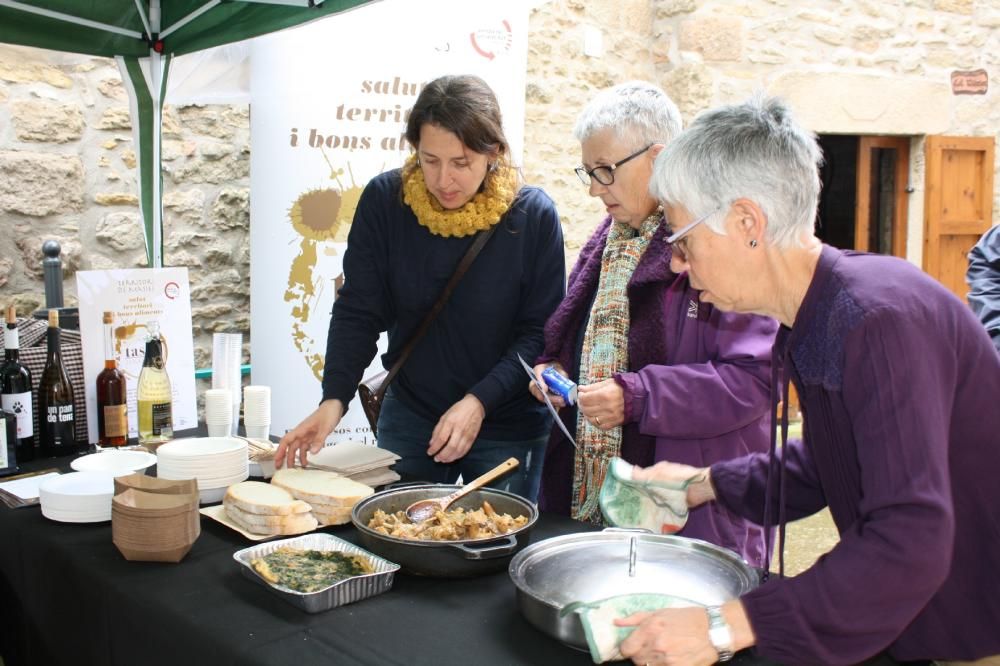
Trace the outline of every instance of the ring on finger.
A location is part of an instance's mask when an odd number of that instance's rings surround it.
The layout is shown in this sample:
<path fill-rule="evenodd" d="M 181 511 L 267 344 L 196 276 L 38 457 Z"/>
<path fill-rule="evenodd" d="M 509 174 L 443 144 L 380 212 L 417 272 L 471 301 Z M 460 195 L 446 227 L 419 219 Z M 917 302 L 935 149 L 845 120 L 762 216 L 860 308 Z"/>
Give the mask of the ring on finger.
<path fill-rule="evenodd" d="M 594 419 L 594 423 L 598 426 L 602 425 L 601 424 L 601 421 L 599 416 L 595 416 Z"/>

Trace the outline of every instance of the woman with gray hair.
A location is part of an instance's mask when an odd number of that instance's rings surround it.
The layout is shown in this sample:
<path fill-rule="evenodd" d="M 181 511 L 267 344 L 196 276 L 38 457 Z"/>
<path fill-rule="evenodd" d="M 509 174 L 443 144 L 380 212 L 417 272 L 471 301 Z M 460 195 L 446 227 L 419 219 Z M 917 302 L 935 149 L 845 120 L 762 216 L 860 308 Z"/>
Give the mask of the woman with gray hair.
<path fill-rule="evenodd" d="M 663 459 L 679 459 L 698 466 L 767 448 L 769 353 L 778 324 L 769 318 L 724 313 L 700 301 L 686 278 L 672 272 L 662 212 L 648 189 L 654 158 L 681 129 L 679 111 L 663 90 L 645 82 L 629 82 L 599 93 L 580 114 L 575 133 L 581 144 L 582 164 L 575 172 L 606 207 L 607 214 L 581 252 L 569 279 L 568 294 L 544 327 L 545 349 L 534 370 L 538 377 L 550 366 L 580 384 L 578 409 L 552 397 L 569 432 L 575 434 L 575 445 L 555 427 L 547 445 L 539 503 L 542 510 L 570 515 L 581 520 L 601 522 L 598 495 L 610 461 L 617 456 L 643 467 Z M 726 546 L 758 566 L 765 559 L 764 530 L 718 506 L 707 506 L 690 513 L 681 534 Z M 541 401 L 539 389 L 532 385 L 533 394 Z"/>
<path fill-rule="evenodd" d="M 760 96 L 747 103 L 707 112 L 659 155 L 651 190 L 663 202 L 670 221 L 674 271 L 685 271 L 705 302 L 728 311 L 762 313 L 782 322 L 774 350 L 775 366 L 796 386 L 804 416 L 804 439 L 787 442 L 787 411 L 781 415 L 781 449 L 773 440 L 770 455 L 757 454 L 700 468 L 665 462 L 635 473 L 641 479 L 675 480 L 703 476 L 688 488 L 688 506 L 720 505 L 759 524 L 781 526 L 829 506 L 841 541 L 807 571 L 793 578 L 775 577 L 737 600 L 707 609 L 678 609 L 636 614 L 617 623 L 637 627 L 619 647 L 636 664 L 678 663 L 707 664 L 728 659 L 735 651 L 755 644 L 758 655 L 785 663 L 849 664 L 878 657 L 881 663 L 923 660 L 1000 662 L 1000 596 L 994 592 L 1000 553 L 999 490 L 1000 360 L 982 326 L 958 298 L 908 262 L 892 257 L 840 251 L 822 244 L 814 235 L 821 155 L 814 136 L 797 125 L 782 102 Z"/>

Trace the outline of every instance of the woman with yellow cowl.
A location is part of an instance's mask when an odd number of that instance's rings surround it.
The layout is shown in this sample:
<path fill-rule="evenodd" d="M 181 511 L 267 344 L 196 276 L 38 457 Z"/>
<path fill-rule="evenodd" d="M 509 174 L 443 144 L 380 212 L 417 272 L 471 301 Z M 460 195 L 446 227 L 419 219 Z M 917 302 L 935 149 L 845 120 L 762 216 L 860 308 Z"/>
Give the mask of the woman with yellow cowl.
<path fill-rule="evenodd" d="M 323 379 L 323 399 L 318 408 L 280 441 L 276 465 L 306 463 L 308 452 L 316 453 L 339 422 L 376 350 L 378 335 L 387 330 L 389 341 L 382 365 L 390 368 L 436 301 L 478 233 L 496 228 L 427 330 L 414 347 L 386 394 L 378 423 L 378 445 L 402 456 L 394 468 L 406 477 L 440 483 L 468 481 L 513 455 L 521 465 L 493 485 L 535 499 L 544 449 L 551 422 L 544 407 L 529 396 L 517 355 L 529 360 L 542 352 L 542 326 L 563 296 L 565 276 L 562 233 L 554 204 L 541 189 L 524 185 L 512 164 L 497 99 L 485 82 L 475 76 L 444 76 L 429 83 L 421 92 L 407 121 L 406 138 L 416 151 L 401 168 L 377 176 L 366 186 L 357 208 L 344 259 L 345 282 L 333 307 Z"/>

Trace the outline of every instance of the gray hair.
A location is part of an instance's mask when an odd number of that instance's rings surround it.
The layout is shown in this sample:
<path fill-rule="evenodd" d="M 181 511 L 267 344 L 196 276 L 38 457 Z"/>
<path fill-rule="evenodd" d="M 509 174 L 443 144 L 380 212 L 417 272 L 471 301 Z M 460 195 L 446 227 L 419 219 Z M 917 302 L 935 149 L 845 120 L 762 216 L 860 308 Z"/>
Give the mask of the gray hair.
<path fill-rule="evenodd" d="M 587 105 L 579 116 L 574 132 L 576 139 L 582 143 L 599 132 L 613 128 L 618 139 L 626 143 L 633 143 L 636 150 L 643 145 L 655 143 L 667 143 L 681 132 L 682 126 L 680 113 L 674 102 L 658 86 L 642 81 L 630 81 L 599 92 Z"/>
<path fill-rule="evenodd" d="M 714 210 L 724 212 L 737 199 L 746 198 L 758 203 L 768 220 L 766 239 L 777 247 L 787 247 L 813 234 L 820 189 L 819 167 L 823 160 L 815 135 L 798 124 L 783 100 L 759 94 L 741 104 L 720 107 L 700 115 L 687 130 L 660 152 L 655 162 L 649 190 L 653 197 L 672 206 L 682 206 L 693 216 L 704 215 Z M 717 233 L 724 233 L 722 215 L 711 215 L 704 223 Z"/>

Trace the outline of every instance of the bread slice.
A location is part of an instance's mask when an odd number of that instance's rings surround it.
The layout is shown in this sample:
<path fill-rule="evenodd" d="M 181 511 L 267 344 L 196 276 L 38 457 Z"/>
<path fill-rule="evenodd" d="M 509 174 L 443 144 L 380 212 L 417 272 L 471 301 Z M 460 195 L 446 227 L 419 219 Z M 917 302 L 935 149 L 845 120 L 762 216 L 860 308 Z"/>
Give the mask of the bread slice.
<path fill-rule="evenodd" d="M 241 524 L 266 526 L 275 527 L 282 527 L 288 525 L 297 525 L 302 521 L 304 516 L 311 515 L 306 513 L 300 514 L 295 514 L 275 515 L 251 513 L 243 510 L 230 503 L 224 501 L 223 506 L 227 515 L 235 520 L 239 520 Z"/>
<path fill-rule="evenodd" d="M 313 514 L 321 526 L 336 525 L 341 525 L 351 523 L 352 507 L 348 508 L 326 512 L 320 511 L 314 509 Z"/>
<path fill-rule="evenodd" d="M 250 522 L 247 518 L 242 517 L 244 513 L 237 511 L 230 512 L 227 506 L 227 517 L 246 531 L 254 534 L 269 535 L 294 535 L 301 534 L 315 530 L 318 526 L 318 520 L 310 513 L 288 515 L 280 525 L 263 525 Z"/>
<path fill-rule="evenodd" d="M 315 505 L 328 506 L 332 509 L 353 507 L 359 500 L 374 493 L 371 487 L 351 480 L 332 472 L 310 469 L 286 468 L 277 471 L 272 479 L 271 484 L 285 489 L 298 499 Z"/>
<path fill-rule="evenodd" d="M 268 515 L 308 514 L 312 508 L 307 503 L 298 500 L 283 488 L 267 483 L 255 481 L 244 481 L 229 486 L 223 500 L 225 504 L 233 506 L 247 513 Z"/>

